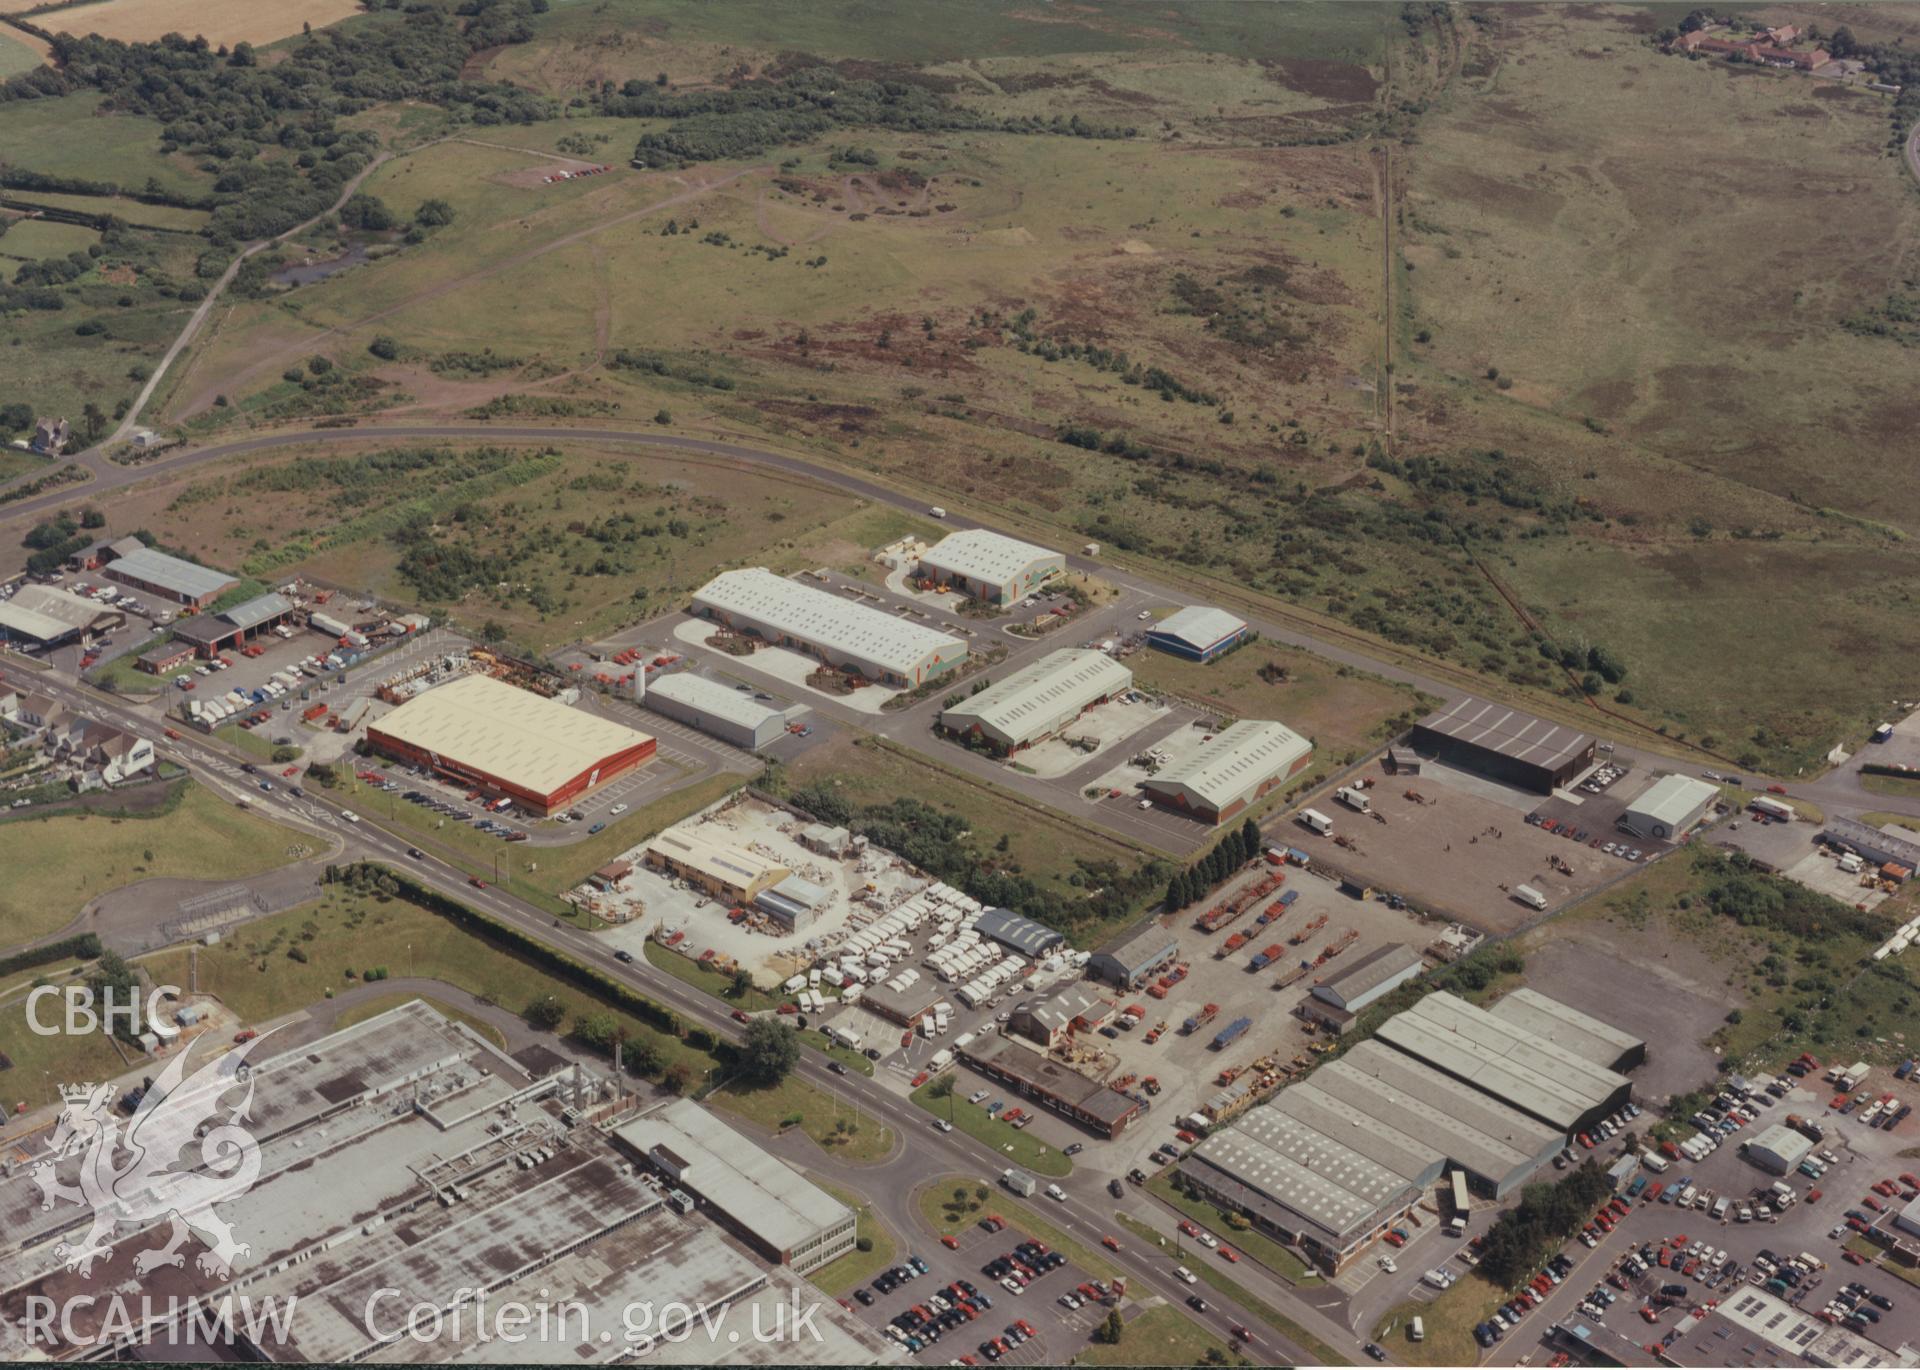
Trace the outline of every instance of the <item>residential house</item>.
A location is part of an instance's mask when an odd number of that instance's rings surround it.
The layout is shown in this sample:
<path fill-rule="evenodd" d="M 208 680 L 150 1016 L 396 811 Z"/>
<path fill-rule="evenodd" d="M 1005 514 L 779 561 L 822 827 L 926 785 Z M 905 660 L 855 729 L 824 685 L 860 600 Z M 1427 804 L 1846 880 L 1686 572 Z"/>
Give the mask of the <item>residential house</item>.
<path fill-rule="evenodd" d="M 21 725 L 35 731 L 41 731 L 70 717 L 70 710 L 53 697 L 45 694 L 29 694 L 20 699 L 16 719 Z"/>
<path fill-rule="evenodd" d="M 21 700 L 17 691 L 8 685 L 0 682 L 0 720 L 11 722 L 16 720 L 20 712 Z"/>
<path fill-rule="evenodd" d="M 31 450 L 42 455 L 60 455 L 70 439 L 70 426 L 65 419 L 38 418 L 35 424 L 34 435 L 30 443 Z"/>

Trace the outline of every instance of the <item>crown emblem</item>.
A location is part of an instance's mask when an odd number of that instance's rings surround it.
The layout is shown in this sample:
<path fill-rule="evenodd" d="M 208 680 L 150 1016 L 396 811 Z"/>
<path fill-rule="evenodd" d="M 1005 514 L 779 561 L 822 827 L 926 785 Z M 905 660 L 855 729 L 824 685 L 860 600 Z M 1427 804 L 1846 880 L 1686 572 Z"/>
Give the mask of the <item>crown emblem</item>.
<path fill-rule="evenodd" d="M 78 1084 L 62 1084 L 59 1088 L 63 1099 L 69 1103 L 85 1103 L 89 1101 L 96 1086 L 92 1081 Z"/>

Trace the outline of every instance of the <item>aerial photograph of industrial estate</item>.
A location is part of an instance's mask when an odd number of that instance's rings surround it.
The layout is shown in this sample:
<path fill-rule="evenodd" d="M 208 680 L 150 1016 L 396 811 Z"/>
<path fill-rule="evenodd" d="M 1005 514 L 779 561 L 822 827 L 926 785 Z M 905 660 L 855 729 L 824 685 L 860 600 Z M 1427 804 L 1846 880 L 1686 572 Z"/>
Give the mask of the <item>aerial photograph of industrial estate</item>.
<path fill-rule="evenodd" d="M 0 1362 L 816 1366 L 1920 1366 L 1920 0 L 1716 4 L 1396 0 L 0 0 Z"/>

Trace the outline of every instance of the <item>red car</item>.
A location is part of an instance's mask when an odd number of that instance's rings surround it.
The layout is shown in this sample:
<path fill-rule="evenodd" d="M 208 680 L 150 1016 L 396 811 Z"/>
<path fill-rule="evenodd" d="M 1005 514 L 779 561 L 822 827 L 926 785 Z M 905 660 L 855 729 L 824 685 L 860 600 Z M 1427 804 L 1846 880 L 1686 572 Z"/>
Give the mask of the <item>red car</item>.
<path fill-rule="evenodd" d="M 1189 1145 L 1195 1144 L 1200 1140 L 1198 1136 L 1189 1131 L 1183 1129 L 1176 1132 L 1176 1137 L 1183 1143 Z"/>
<path fill-rule="evenodd" d="M 282 772 L 283 777 L 291 777 L 297 775 L 299 770 L 298 765 L 289 765 Z"/>
<path fill-rule="evenodd" d="M 255 1038 L 258 1034 L 256 1030 L 249 1028 L 236 1033 L 233 1039 L 236 1044 L 243 1044 Z"/>
<path fill-rule="evenodd" d="M 1851 1250 L 1847 1250 L 1842 1252 L 1842 1258 L 1849 1263 L 1854 1265 L 1861 1266 L 1866 1264 L 1865 1258 L 1856 1252 Z"/>
<path fill-rule="evenodd" d="M 1218 1247 L 1218 1254 L 1230 1263 L 1238 1263 L 1240 1259 L 1239 1255 L 1235 1250 L 1225 1245 Z"/>
<path fill-rule="evenodd" d="M 1178 1230 L 1185 1236 L 1197 1238 L 1199 1234 L 1199 1228 L 1189 1220 L 1181 1220 L 1177 1225 Z"/>
<path fill-rule="evenodd" d="M 1102 1237 L 1102 1245 L 1115 1252 L 1121 1251 L 1121 1244 L 1111 1235 L 1107 1235 Z"/>
<path fill-rule="evenodd" d="M 950 1249 L 957 1250 L 959 1245 L 957 1239 L 951 1235 L 943 1235 L 940 1239 L 941 1243 Z"/>
<path fill-rule="evenodd" d="M 476 889 L 485 890 L 487 886 L 486 882 L 477 877 L 469 877 L 468 883 Z"/>
<path fill-rule="evenodd" d="M 1249 1343 L 1252 1339 L 1252 1335 L 1244 1325 L 1234 1324 L 1231 1329 L 1231 1334 L 1238 1340 Z"/>
<path fill-rule="evenodd" d="M 1385 1240 L 1392 1246 L 1399 1247 L 1405 1245 L 1405 1239 L 1399 1236 L 1397 1232 L 1390 1231 L 1385 1236 Z"/>
<path fill-rule="evenodd" d="M 1884 1205 L 1874 1198 L 1870 1196 L 1863 1196 L 1862 1203 L 1875 1212 L 1885 1212 Z"/>
<path fill-rule="evenodd" d="M 731 1016 L 734 1020 L 743 1023 L 751 1022 L 749 1016 L 743 1011 L 737 1008 L 731 1012 Z"/>

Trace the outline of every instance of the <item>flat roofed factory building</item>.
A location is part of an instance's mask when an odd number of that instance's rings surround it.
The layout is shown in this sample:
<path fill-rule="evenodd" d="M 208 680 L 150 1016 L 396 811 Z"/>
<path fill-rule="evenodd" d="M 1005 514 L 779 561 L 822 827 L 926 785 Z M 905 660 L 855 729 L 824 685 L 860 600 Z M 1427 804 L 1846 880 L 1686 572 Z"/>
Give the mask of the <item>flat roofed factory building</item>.
<path fill-rule="evenodd" d="M 1065 555 L 985 529 L 965 529 L 948 535 L 920 556 L 919 571 L 921 578 L 952 587 L 973 598 L 1000 605 L 1014 603 L 1066 571 Z"/>
<path fill-rule="evenodd" d="M 137 544 L 123 551 L 119 551 L 126 539 L 102 549 L 102 555 L 113 555 L 101 571 L 106 577 L 182 604 L 204 608 L 241 582 L 225 573 Z"/>
<path fill-rule="evenodd" d="M 1625 808 L 1619 825 L 1639 837 L 1670 842 L 1677 841 L 1712 811 L 1720 796 L 1719 787 L 1704 780 L 1676 774 L 1659 778 Z"/>
<path fill-rule="evenodd" d="M 787 714 L 755 699 L 749 694 L 696 675 L 681 673 L 666 676 L 650 684 L 643 702 L 646 707 L 745 750 L 757 751 L 787 734 Z"/>
<path fill-rule="evenodd" d="M 377 750 L 509 797 L 538 814 L 559 810 L 653 757 L 656 745 L 653 736 L 483 675 L 470 675 L 421 693 L 367 727 L 368 742 Z"/>
<path fill-rule="evenodd" d="M 1064 649 L 1047 655 L 939 715 L 942 729 L 955 736 L 978 739 L 996 752 L 1007 755 L 1063 733 L 1087 710 L 1131 688 L 1133 679 L 1131 671 L 1106 653 L 1090 649 Z"/>
<path fill-rule="evenodd" d="M 1516 786 L 1543 793 L 1563 786 L 1594 764 L 1596 740 L 1585 733 L 1474 697 L 1464 697 L 1415 724 L 1413 740 L 1416 747 L 1439 755 L 1442 759 Z"/>
<path fill-rule="evenodd" d="M 713 1215 L 770 1258 L 803 1275 L 855 1249 L 857 1219 L 855 1213 L 786 1164 L 729 1127 L 692 1100 L 676 1100 L 617 1129 L 613 1135 L 623 1147 L 661 1171 L 682 1188 L 696 1195 Z"/>
<path fill-rule="evenodd" d="M 778 887 L 793 874 L 779 862 L 741 847 L 712 841 L 694 832 L 670 829 L 649 840 L 642 859 L 649 867 L 678 875 L 712 894 L 738 905 L 750 904 L 764 892 Z"/>
<path fill-rule="evenodd" d="M 694 594 L 691 611 L 745 635 L 814 655 L 831 667 L 910 689 L 953 669 L 963 662 L 968 652 L 963 640 L 755 567 L 721 573 Z"/>
<path fill-rule="evenodd" d="M 1523 986 L 1509 991 L 1488 1009 L 1489 1013 L 1608 1070 L 1624 1073 L 1643 1064 L 1646 1058 L 1646 1043 L 1619 1028 Z"/>
<path fill-rule="evenodd" d="M 1142 791 L 1155 802 L 1216 824 L 1231 818 L 1305 768 L 1313 751 L 1310 743 L 1279 722 L 1244 720 L 1232 724 L 1187 757 L 1146 780 Z"/>
<path fill-rule="evenodd" d="M 1211 606 L 1194 605 L 1184 607 L 1147 630 L 1146 639 L 1152 648 L 1205 663 L 1225 653 L 1245 640 L 1249 630 L 1247 622 L 1224 610 Z"/>

